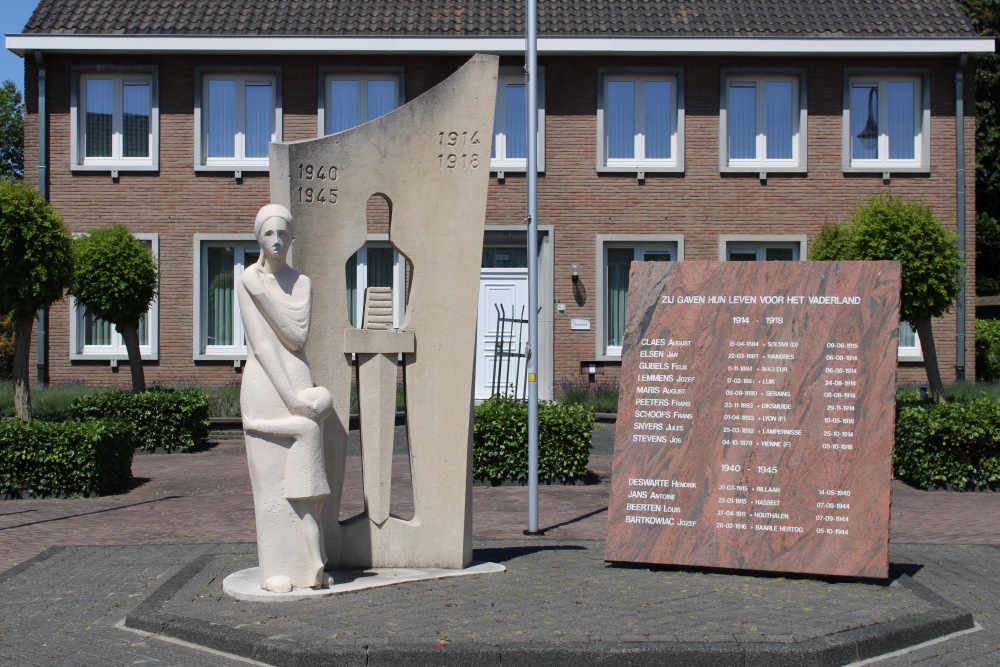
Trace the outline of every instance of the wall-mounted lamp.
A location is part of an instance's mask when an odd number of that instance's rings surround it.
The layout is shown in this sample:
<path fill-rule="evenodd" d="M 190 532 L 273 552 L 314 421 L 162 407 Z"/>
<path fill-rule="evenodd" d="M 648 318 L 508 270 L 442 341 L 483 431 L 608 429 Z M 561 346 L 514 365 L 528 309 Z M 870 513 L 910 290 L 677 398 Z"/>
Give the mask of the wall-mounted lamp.
<path fill-rule="evenodd" d="M 579 283 L 579 278 L 578 267 L 575 262 L 572 266 L 571 278 L 573 283 Z"/>

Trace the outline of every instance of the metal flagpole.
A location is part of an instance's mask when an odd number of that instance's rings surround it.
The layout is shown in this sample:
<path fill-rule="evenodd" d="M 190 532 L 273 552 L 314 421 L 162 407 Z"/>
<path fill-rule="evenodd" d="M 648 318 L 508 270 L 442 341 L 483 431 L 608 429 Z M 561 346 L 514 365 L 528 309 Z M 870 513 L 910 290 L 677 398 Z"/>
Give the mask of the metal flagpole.
<path fill-rule="evenodd" d="M 527 129 L 527 185 L 528 219 L 527 243 L 528 265 L 529 354 L 526 365 L 528 392 L 528 444 L 529 452 L 528 463 L 529 513 L 527 534 L 540 534 L 538 523 L 538 385 L 537 381 L 538 361 L 538 258 L 537 169 L 537 124 L 538 120 L 537 77 L 537 0 L 527 0 L 526 13 Z"/>

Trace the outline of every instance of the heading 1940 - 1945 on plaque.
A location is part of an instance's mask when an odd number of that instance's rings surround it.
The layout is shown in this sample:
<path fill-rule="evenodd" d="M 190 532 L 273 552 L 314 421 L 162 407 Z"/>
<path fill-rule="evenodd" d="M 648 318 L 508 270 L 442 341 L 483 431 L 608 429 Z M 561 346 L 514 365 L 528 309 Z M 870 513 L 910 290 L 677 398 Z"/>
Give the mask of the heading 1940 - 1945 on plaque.
<path fill-rule="evenodd" d="M 605 560 L 879 578 L 887 577 L 900 272 L 896 262 L 637 262 L 632 264 Z"/>

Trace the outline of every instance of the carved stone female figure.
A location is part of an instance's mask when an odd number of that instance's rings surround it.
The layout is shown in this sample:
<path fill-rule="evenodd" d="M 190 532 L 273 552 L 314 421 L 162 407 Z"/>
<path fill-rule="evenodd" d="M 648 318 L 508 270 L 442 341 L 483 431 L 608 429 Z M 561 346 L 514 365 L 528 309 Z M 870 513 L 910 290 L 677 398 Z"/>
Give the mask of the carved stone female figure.
<path fill-rule="evenodd" d="M 293 217 L 285 207 L 273 204 L 262 207 L 256 218 L 254 232 L 261 250 L 259 261 L 244 270 L 237 289 L 248 351 L 241 389 L 241 408 L 255 508 L 261 587 L 275 592 L 286 592 L 294 588 L 321 587 L 327 584 L 323 570 L 326 562 L 320 517 L 323 499 L 330 494 L 324 463 L 322 422 L 332 411 L 331 393 L 325 388 L 314 386 L 304 350 L 309 328 L 312 289 L 308 278 L 287 265 L 286 259 L 294 234 Z"/>

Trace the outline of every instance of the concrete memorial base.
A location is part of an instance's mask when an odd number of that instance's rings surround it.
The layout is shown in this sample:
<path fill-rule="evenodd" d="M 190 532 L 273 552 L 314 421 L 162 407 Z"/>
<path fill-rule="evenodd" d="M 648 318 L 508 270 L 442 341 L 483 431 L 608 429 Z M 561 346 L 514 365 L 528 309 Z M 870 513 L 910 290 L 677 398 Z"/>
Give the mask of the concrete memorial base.
<path fill-rule="evenodd" d="M 227 576 L 223 582 L 223 592 L 239 600 L 261 602 L 288 602 L 357 591 L 403 583 L 478 574 L 500 573 L 506 570 L 504 566 L 496 563 L 480 562 L 461 569 L 423 568 L 373 568 L 365 570 L 344 570 L 326 573 L 332 580 L 327 588 L 300 588 L 287 592 L 272 592 L 260 587 L 260 569 L 256 567 L 244 569 Z"/>
<path fill-rule="evenodd" d="M 221 594 L 224 574 L 255 563 L 254 545 L 202 545 L 172 576 L 141 592 L 145 599 L 127 614 L 126 627 L 275 665 L 475 665 L 482 667 L 512 664 L 550 667 L 554 665 L 819 666 L 845 665 L 976 629 L 971 614 L 919 583 L 926 573 L 915 562 L 934 568 L 931 546 L 894 545 L 891 583 L 842 582 L 602 565 L 604 544 L 595 540 L 476 540 L 476 559 L 503 563 L 507 570 L 499 575 L 430 580 L 358 591 L 338 598 L 313 597 L 283 606 L 236 600 Z M 92 562 L 72 548 L 67 555 Z M 159 546 L 124 549 L 167 549 Z"/>

